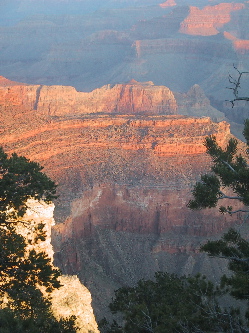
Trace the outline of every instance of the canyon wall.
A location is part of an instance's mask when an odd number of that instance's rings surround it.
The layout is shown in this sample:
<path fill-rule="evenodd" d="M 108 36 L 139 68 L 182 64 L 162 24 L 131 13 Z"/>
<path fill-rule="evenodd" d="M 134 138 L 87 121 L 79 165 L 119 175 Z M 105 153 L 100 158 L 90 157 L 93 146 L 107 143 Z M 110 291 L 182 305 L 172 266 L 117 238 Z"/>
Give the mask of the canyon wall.
<path fill-rule="evenodd" d="M 229 43 L 223 42 L 219 40 L 211 40 L 207 41 L 202 39 L 195 39 L 193 40 L 180 38 L 176 40 L 172 38 L 162 38 L 164 39 L 141 40 L 137 40 L 133 45 L 136 51 L 137 58 L 141 58 L 147 55 L 158 54 L 191 54 L 192 56 L 197 55 L 200 57 L 206 55 L 206 56 L 215 57 L 230 58 L 232 58 L 234 54 L 231 48 Z"/>
<path fill-rule="evenodd" d="M 197 117 L 203 117 L 204 115 L 209 117 L 215 121 L 221 121 L 226 119 L 224 113 L 218 110 L 211 105 L 210 101 L 205 94 L 202 88 L 198 85 L 195 85 L 190 88 L 188 92 L 184 93 L 180 93 L 176 92 L 174 94 L 177 104 L 179 114 Z"/>
<path fill-rule="evenodd" d="M 242 71 L 248 71 L 249 9 L 248 0 L 231 3 L 211 2 L 207 0 L 127 1 L 116 0 L 100 10 L 86 11 L 80 5 L 85 1 L 70 2 L 65 9 L 42 3 L 42 11 L 31 11 L 32 5 L 30 1 L 20 8 L 13 6 L 15 15 L 11 17 L 7 2 L 0 7 L 0 74 L 15 80 L 31 84 L 16 83 L 0 76 L 0 143 L 8 153 L 16 152 L 42 164 L 46 173 L 58 183 L 59 197 L 55 203 L 56 224 L 53 228 L 52 239 L 55 251 L 55 261 L 66 274 L 76 275 L 92 293 L 94 310 L 99 320 L 108 311 L 107 306 L 113 294 L 113 290 L 125 285 L 134 285 L 139 278 L 152 278 L 155 271 L 161 270 L 183 274 L 203 272 L 215 280 L 225 271 L 225 266 L 199 253 L 199 245 L 209 237 L 218 237 L 228 227 L 242 220 L 239 214 L 233 218 L 221 216 L 214 210 L 191 212 L 186 207 L 194 183 L 211 164 L 202 144 L 205 136 L 215 134 L 222 145 L 231 135 L 223 113 L 216 110 L 206 94 L 220 105 L 226 99 L 231 99 L 232 92 L 228 89 L 228 72 L 236 78 L 237 73 L 231 73 L 234 64 Z M 242 111 L 230 118 L 243 124 Z M 90 297 L 82 289 L 82 296 L 75 303 L 82 303 Z M 70 297 L 63 300 L 71 303 Z M 204 116 L 210 116 L 216 123 Z"/>
<path fill-rule="evenodd" d="M 208 135 L 214 135 L 223 147 L 231 136 L 229 125 L 226 121 L 214 122 L 207 117 L 197 118 L 174 114 L 177 110 L 185 108 L 197 113 L 211 106 L 198 86 L 194 86 L 186 95 L 174 96 L 167 88 L 154 86 L 150 83 L 140 84 L 133 82 L 123 86 L 125 99 L 120 98 L 119 113 L 95 113 L 83 113 L 84 105 L 80 105 L 81 110 L 74 113 L 70 105 L 75 95 L 95 96 L 91 103 L 97 105 L 105 92 L 115 88 L 105 87 L 91 93 L 75 93 L 72 87 L 44 87 L 48 93 L 42 100 L 50 101 L 50 107 L 54 112 L 39 108 L 40 98 L 34 99 L 37 94 L 37 86 L 6 85 L 5 79 L 5 86 L 1 88 L 1 125 L 0 138 L 3 148 L 9 153 L 16 152 L 44 165 L 44 170 L 58 185 L 59 198 L 55 201 L 55 217 L 56 223 L 52 231 L 52 241 L 55 252 L 55 262 L 65 274 L 76 275 L 92 294 L 94 312 L 99 320 L 104 314 L 108 315 L 108 305 L 113 294 L 113 290 L 125 285 L 134 285 L 139 278 L 152 278 L 155 271 L 161 270 L 183 274 L 202 272 L 214 278 L 225 272 L 225 266 L 214 262 L 203 254 L 199 254 L 199 245 L 209 237 L 216 237 L 230 226 L 242 222 L 239 213 L 235 218 L 220 216 L 216 210 L 200 212 L 191 212 L 185 207 L 191 195 L 191 188 L 200 175 L 208 169 L 210 162 L 203 145 L 204 138 Z M 132 114 L 134 105 L 139 105 L 142 95 L 146 95 L 145 101 L 162 101 L 162 92 L 166 92 L 166 101 L 170 98 L 169 114 L 159 114 L 158 104 L 155 102 L 155 114 L 148 112 L 148 103 L 136 114 Z M 53 103 L 52 90 L 66 92 L 65 95 L 58 93 Z"/>
<path fill-rule="evenodd" d="M 138 113 L 169 114 L 175 114 L 177 110 L 176 102 L 173 94 L 166 86 L 156 86 L 151 82 L 139 83 L 133 80 L 126 84 L 118 84 L 114 86 L 108 85 L 88 93 L 82 92 L 77 92 L 75 88 L 66 86 L 54 86 L 26 85 L 13 82 L 2 77 L 0 81 L 0 104 L 2 108 L 16 107 L 14 108 L 36 110 L 38 114 L 43 114 L 51 116 L 58 116 L 95 113 L 119 113 L 134 114 Z"/>
<path fill-rule="evenodd" d="M 89 92 L 78 92 L 75 88 L 66 86 L 51 86 L 29 85 L 12 81 L 0 76 L 0 94 L 1 120 L 4 125 L 1 130 L 8 130 L 9 134 L 13 132 L 15 117 L 22 123 L 22 126 L 29 125 L 31 118 L 36 119 L 33 128 L 35 128 L 37 124 L 41 125 L 41 120 L 46 125 L 52 117 L 65 117 L 74 118 L 79 115 L 95 114 L 96 113 L 102 114 L 153 115 L 172 115 L 179 114 L 195 116 L 208 116 L 215 120 L 225 120 L 224 114 L 213 108 L 201 87 L 194 85 L 186 94 L 174 93 L 168 88 L 164 86 L 157 86 L 152 82 L 138 82 L 132 79 L 129 83 L 114 85 L 116 86 L 107 85 Z"/>

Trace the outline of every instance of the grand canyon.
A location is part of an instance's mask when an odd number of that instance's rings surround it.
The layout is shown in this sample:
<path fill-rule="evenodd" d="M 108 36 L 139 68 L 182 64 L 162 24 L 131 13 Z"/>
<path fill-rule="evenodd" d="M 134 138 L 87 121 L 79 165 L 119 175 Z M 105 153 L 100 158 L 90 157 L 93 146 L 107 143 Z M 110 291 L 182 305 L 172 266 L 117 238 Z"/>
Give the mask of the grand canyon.
<path fill-rule="evenodd" d="M 187 94 L 176 97 L 166 86 L 155 86 L 152 82 L 140 83 L 133 80 L 127 84 L 103 87 L 88 93 L 77 92 L 73 87 L 61 86 L 37 86 L 17 83 L 2 77 L 0 91 L 1 125 L 1 143 L 8 153 L 16 152 L 40 163 L 48 175 L 57 182 L 59 198 L 55 203 L 55 219 L 57 223 L 52 230 L 52 242 L 55 253 L 55 262 L 65 274 L 77 275 L 82 283 L 91 291 L 95 314 L 99 319 L 107 310 L 107 306 L 114 290 L 123 285 L 132 285 L 141 277 L 152 278 L 155 271 L 161 270 L 189 274 L 201 271 L 209 275 L 218 277 L 225 268 L 199 252 L 199 245 L 209 237 L 216 236 L 235 223 L 241 223 L 240 215 L 235 218 L 223 217 L 215 211 L 192 212 L 186 206 L 191 194 L 192 186 L 202 173 L 206 171 L 210 164 L 203 142 L 206 135 L 215 135 L 220 145 L 224 146 L 231 136 L 229 123 L 223 120 L 215 122 L 208 116 L 197 117 L 179 114 L 187 109 L 191 112 L 205 110 L 215 116 L 222 117 L 222 113 L 211 107 L 208 100 L 198 86 L 193 86 Z"/>
<path fill-rule="evenodd" d="M 51 240 L 54 251 L 54 262 L 66 275 L 77 275 L 79 279 L 91 292 L 93 310 L 97 320 L 109 315 L 108 308 L 114 290 L 122 286 L 134 285 L 140 278 L 152 278 L 156 271 L 166 271 L 181 274 L 203 273 L 215 281 L 227 270 L 225 263 L 210 258 L 199 251 L 200 245 L 209 238 L 215 239 L 231 226 L 243 223 L 240 214 L 232 217 L 220 215 L 217 210 L 191 211 L 186 207 L 194 184 L 211 166 L 203 144 L 206 135 L 215 135 L 220 145 L 224 147 L 229 139 L 235 135 L 239 137 L 244 119 L 248 116 L 248 106 L 242 103 L 232 108 L 228 100 L 232 99 L 232 91 L 227 89 L 229 73 L 236 78 L 236 67 L 241 71 L 249 71 L 249 7 L 246 1 L 231 2 L 209 1 L 107 1 L 102 8 L 100 2 L 94 0 L 89 8 L 86 1 L 72 1 L 70 7 L 68 2 L 52 1 L 51 9 L 45 0 L 40 3 L 38 13 L 32 14 L 35 4 L 27 0 L 16 0 L 16 11 L 12 12 L 4 3 L 0 5 L 7 12 L 4 20 L 0 13 L 1 30 L 0 49 L 0 116 L 1 122 L 0 135 L 1 145 L 8 154 L 15 152 L 40 163 L 46 172 L 58 185 L 58 198 L 55 202 L 54 218 L 56 223 L 52 228 Z M 246 94 L 248 90 L 248 76 L 244 75 L 240 94 Z M 54 8 L 60 8 L 60 15 L 54 15 Z M 8 21 L 7 17 L 15 17 L 14 21 Z M 241 151 L 246 148 L 240 142 Z M 88 11 L 83 13 L 84 4 Z"/>

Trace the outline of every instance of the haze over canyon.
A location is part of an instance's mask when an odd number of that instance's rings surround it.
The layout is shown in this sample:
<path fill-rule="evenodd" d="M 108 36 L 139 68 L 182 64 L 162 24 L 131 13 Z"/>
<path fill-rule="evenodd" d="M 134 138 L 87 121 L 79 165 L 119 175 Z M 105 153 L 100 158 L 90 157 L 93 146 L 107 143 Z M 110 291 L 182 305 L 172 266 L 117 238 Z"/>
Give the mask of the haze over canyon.
<path fill-rule="evenodd" d="M 125 83 L 133 79 L 141 82 L 152 81 L 157 85 L 164 85 L 175 91 L 186 92 L 193 84 L 199 84 L 206 93 L 213 96 L 221 102 L 231 93 L 226 89 L 228 72 L 232 71 L 234 64 L 242 70 L 248 69 L 249 39 L 249 10 L 247 1 L 227 2 L 203 0 L 199 1 L 183 0 L 162 2 L 158 1 L 61 1 L 1 0 L 0 5 L 1 12 L 0 49 L 0 74 L 16 81 L 37 84 L 50 84 L 70 85 L 81 91 L 89 91 L 107 84 Z"/>

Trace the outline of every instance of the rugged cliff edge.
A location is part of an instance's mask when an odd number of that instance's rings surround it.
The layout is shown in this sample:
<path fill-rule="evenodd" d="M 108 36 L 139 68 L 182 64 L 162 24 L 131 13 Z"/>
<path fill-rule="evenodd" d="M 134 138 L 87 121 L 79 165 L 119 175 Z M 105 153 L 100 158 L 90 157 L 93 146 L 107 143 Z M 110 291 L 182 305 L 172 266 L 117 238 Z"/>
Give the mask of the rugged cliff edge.
<path fill-rule="evenodd" d="M 137 114 L 141 113 L 146 114 L 175 114 L 177 110 L 176 102 L 173 94 L 166 86 L 156 86 L 151 82 L 139 83 L 133 80 L 126 84 L 118 84 L 113 86 L 107 85 L 99 89 L 93 90 L 91 93 L 77 92 L 75 88 L 68 86 L 53 86 L 31 85 L 26 85 L 13 82 L 3 78 L 0 81 L 0 104 L 2 108 L 14 107 L 36 110 L 39 114 L 43 114 L 47 116 L 59 116 L 95 113 L 114 113 Z"/>
<path fill-rule="evenodd" d="M 59 198 L 56 203 L 55 216 L 57 222 L 62 222 L 53 227 L 52 240 L 55 251 L 55 261 L 62 269 L 65 274 L 75 274 L 92 293 L 94 312 L 100 318 L 105 313 L 114 289 L 124 285 L 131 285 L 141 278 L 152 278 L 155 271 L 160 270 L 187 274 L 201 271 L 214 278 L 223 272 L 224 266 L 215 263 L 198 251 L 200 243 L 208 237 L 214 237 L 235 222 L 240 222 L 240 215 L 236 219 L 220 216 L 216 211 L 194 212 L 187 210 L 186 205 L 189 199 L 192 185 L 207 168 L 210 162 L 203 145 L 204 138 L 208 135 L 215 135 L 220 144 L 224 145 L 231 136 L 229 126 L 225 121 L 215 123 L 207 117 L 198 118 L 179 115 L 175 114 L 178 104 L 183 106 L 185 97 L 187 108 L 197 112 L 208 107 L 208 101 L 199 97 L 201 93 L 198 87 L 194 87 L 186 96 L 181 95 L 178 99 L 165 87 L 156 87 L 149 83 L 141 84 L 133 82 L 116 88 L 108 87 L 89 93 L 91 105 L 97 105 L 102 101 L 102 111 L 89 113 L 83 103 L 84 99 L 76 108 L 75 95 L 87 93 L 78 93 L 71 87 L 44 87 L 48 93 L 41 98 L 41 86 L 6 85 L 0 89 L 1 126 L 0 137 L 1 142 L 7 152 L 15 151 L 43 165 L 47 174 L 58 183 Z M 118 88 L 119 101 L 115 100 L 117 107 L 104 113 L 103 95 L 107 91 L 112 101 Z M 163 91 L 165 100 L 170 102 L 166 109 L 168 114 L 161 114 L 161 104 Z M 142 101 L 151 101 L 147 104 L 139 102 L 142 94 L 146 97 Z M 137 114 L 132 108 L 139 105 Z M 148 104 L 154 107 L 148 110 Z M 120 95 L 122 88 L 125 93 Z"/>

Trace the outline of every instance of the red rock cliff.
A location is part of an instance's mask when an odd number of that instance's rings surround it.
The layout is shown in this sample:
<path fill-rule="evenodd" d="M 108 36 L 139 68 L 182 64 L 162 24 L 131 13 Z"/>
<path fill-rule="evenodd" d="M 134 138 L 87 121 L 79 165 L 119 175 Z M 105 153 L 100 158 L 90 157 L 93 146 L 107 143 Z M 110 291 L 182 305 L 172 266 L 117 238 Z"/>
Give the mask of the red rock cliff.
<path fill-rule="evenodd" d="M 144 90 L 134 83 L 95 90 L 89 103 L 97 105 L 103 95 L 112 91 L 115 97 L 119 96 L 118 111 L 124 110 L 123 102 L 136 94 L 148 101 L 147 91 L 155 90 L 155 97 L 151 96 L 145 110 L 140 109 L 142 114 L 127 114 L 98 114 L 94 111 L 90 114 L 82 113 L 84 105 L 75 103 L 75 99 L 78 93 L 71 87 L 14 86 L 1 88 L 1 129 L 0 136 L 1 144 L 7 152 L 16 152 L 42 164 L 46 173 L 58 183 L 58 192 L 60 196 L 56 204 L 55 218 L 57 222 L 64 222 L 54 227 L 52 240 L 56 253 L 56 263 L 68 274 L 77 274 L 91 291 L 96 314 L 101 316 L 102 307 L 109 302 L 112 290 L 124 284 L 132 284 L 140 277 L 151 277 L 156 270 L 180 271 L 178 257 L 171 257 L 175 253 L 182 256 L 181 267 L 189 267 L 189 272 L 194 272 L 199 269 L 198 244 L 203 237 L 216 234 L 232 223 L 231 219 L 227 219 L 212 212 L 205 213 L 187 211 L 186 204 L 189 199 L 192 185 L 202 172 L 206 171 L 209 161 L 203 146 L 203 140 L 208 135 L 215 135 L 222 146 L 230 136 L 229 126 L 226 122 L 214 123 L 208 118 L 193 118 L 177 115 L 158 115 L 159 109 L 155 108 L 155 115 L 142 113 L 148 110 L 148 105 L 154 106 L 154 101 L 161 101 L 164 90 L 170 96 L 168 89 L 154 87 L 146 84 Z M 104 105 L 102 98 L 102 110 L 109 110 L 109 98 Z M 198 90 L 195 86 L 187 98 L 197 95 Z M 190 256 L 194 256 L 192 266 L 186 266 Z M 52 94 L 53 90 L 66 92 L 57 96 Z M 51 103 L 50 113 L 46 111 L 46 106 Z M 130 105 L 139 105 L 130 99 Z M 77 104 L 82 109 L 74 111 Z M 120 97 L 121 86 L 124 94 Z M 170 99 L 175 106 L 175 98 Z M 54 103 L 52 96 L 57 98 Z M 130 89 L 134 95 L 129 94 Z"/>
<path fill-rule="evenodd" d="M 68 86 L 36 86 L 16 84 L 3 79 L 0 82 L 0 105 L 4 108 L 13 106 L 22 109 L 35 109 L 38 113 L 51 116 L 61 116 L 66 114 L 70 115 L 81 114 L 98 113 L 102 112 L 107 113 L 117 113 L 134 114 L 138 113 L 167 114 L 175 114 L 177 110 L 176 102 L 173 94 L 166 86 L 156 86 L 151 82 L 143 83 L 139 83 L 133 80 L 126 84 L 118 84 L 112 87 L 108 85 L 88 93 L 81 92 L 77 92 L 75 88 Z"/>
<path fill-rule="evenodd" d="M 182 191 L 182 199 L 190 190 L 190 185 L 205 166 L 207 162 L 203 140 L 208 135 L 215 135 L 219 143 L 224 145 L 230 135 L 229 126 L 226 122 L 214 123 L 208 118 L 189 118 L 185 116 L 143 115 L 127 115 L 132 111 L 129 107 L 126 115 L 97 115 L 94 109 L 92 114 L 80 114 L 78 109 L 74 115 L 72 110 L 76 107 L 74 96 L 88 93 L 77 93 L 72 87 L 56 87 L 22 86 L 1 87 L 1 106 L 2 126 L 0 135 L 2 145 L 10 152 L 15 151 L 41 163 L 45 167 L 45 171 L 59 183 L 60 200 L 57 206 L 57 214 L 62 219 L 70 214 L 70 203 L 85 191 L 89 191 L 88 197 L 96 197 L 91 192 L 90 188 L 100 186 L 101 199 L 97 206 L 100 212 L 96 225 L 107 225 L 116 230 L 152 232 L 154 228 L 154 218 L 147 218 L 158 211 L 158 205 L 165 201 L 163 193 L 165 189 L 172 194 L 176 188 Z M 147 111 L 151 106 L 157 114 L 159 110 L 154 107 L 154 101 L 162 101 L 164 92 L 169 96 L 174 110 L 176 106 L 173 94 L 166 88 L 160 88 L 146 84 L 144 88 L 132 81 L 130 84 L 103 88 L 90 93 L 90 103 L 97 105 L 104 91 L 112 91 L 115 97 L 118 89 L 119 101 L 115 111 L 124 111 L 127 107 L 127 99 L 134 105 L 140 105 L 140 112 L 146 111 L 141 107 L 143 99 L 148 102 L 144 104 Z M 144 226 L 135 218 L 131 225 L 131 217 L 122 218 L 130 209 L 126 206 L 119 215 L 122 221 L 116 225 L 117 217 L 104 220 L 100 217 L 105 215 L 101 210 L 108 202 L 108 196 L 113 197 L 109 204 L 114 203 L 119 199 L 124 203 L 125 194 L 121 194 L 125 187 L 136 187 L 143 201 L 142 189 L 154 188 L 150 194 L 153 198 L 153 191 L 160 192 L 160 200 L 149 206 L 150 213 L 146 213 L 143 219 Z M 160 213 L 161 218 L 157 227 L 160 233 L 168 230 L 169 225 L 173 225 L 178 213 L 174 206 L 177 200 L 173 200 L 169 210 L 172 217 L 166 227 L 159 226 L 165 218 L 166 211 Z M 201 95 L 200 89 L 196 86 L 187 94 L 188 98 L 197 94 Z M 122 186 L 120 194 L 115 190 L 106 191 L 105 189 L 114 186 Z M 45 112 L 45 105 L 50 104 L 57 111 L 51 112 Z M 180 200 L 177 206 L 185 207 L 187 198 Z M 88 214 L 82 219 L 82 229 L 88 222 Z M 135 93 L 137 99 L 131 100 L 130 91 L 140 91 Z M 108 109 L 108 99 L 101 109 Z M 39 90 L 38 102 L 34 102 L 34 96 L 38 96 L 37 89 Z M 73 105 L 68 117 L 67 106 Z M 154 95 L 146 95 L 146 91 L 154 91 Z M 201 107 L 201 101 L 199 101 L 195 108 Z M 31 106 L 38 106 L 34 111 Z M 123 93 L 119 94 L 122 86 Z M 57 90 L 61 93 L 54 95 Z M 53 100 L 52 95 L 58 100 Z M 135 202 L 135 197 L 130 201 Z M 95 214 L 91 213 L 92 219 Z M 203 100 L 204 105 L 208 103 Z M 119 212 L 116 208 L 112 210 Z"/>

